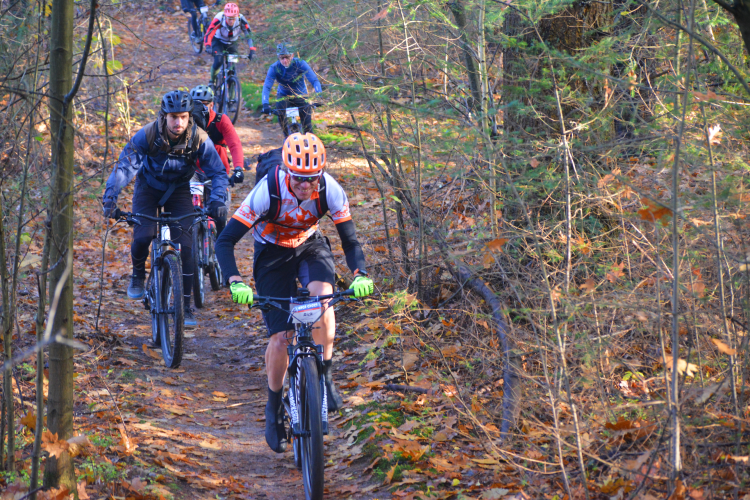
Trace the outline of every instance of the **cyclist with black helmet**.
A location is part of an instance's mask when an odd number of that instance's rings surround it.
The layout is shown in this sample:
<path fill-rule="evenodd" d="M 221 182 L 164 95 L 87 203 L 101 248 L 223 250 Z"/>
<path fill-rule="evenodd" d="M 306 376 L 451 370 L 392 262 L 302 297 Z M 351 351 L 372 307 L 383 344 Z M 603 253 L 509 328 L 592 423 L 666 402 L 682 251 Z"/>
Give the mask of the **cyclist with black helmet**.
<path fill-rule="evenodd" d="M 199 161 L 207 177 L 211 179 L 213 187 L 208 204 L 209 215 L 216 220 L 226 220 L 227 211 L 225 203 L 228 180 L 225 170 L 213 144 L 207 134 L 196 125 L 192 117 L 193 101 L 188 92 L 172 91 L 163 96 L 157 120 L 146 125 L 133 136 L 121 153 L 113 171 L 107 181 L 103 199 L 104 217 L 114 218 L 120 192 L 133 178 L 137 177 L 132 204 L 132 212 L 152 216 L 156 215 L 157 206 L 161 206 L 173 217 L 180 217 L 194 211 L 189 183 Z M 155 224 L 134 225 L 131 252 L 133 271 L 127 293 L 129 298 L 136 300 L 144 297 L 145 264 L 149 254 L 149 247 L 156 230 Z M 174 240 L 180 244 L 183 273 L 183 284 L 186 327 L 197 325 L 190 303 L 192 284 L 192 222 L 185 218 L 181 223 L 170 228 Z"/>
<path fill-rule="evenodd" d="M 312 133 L 312 118 L 306 107 L 307 101 L 302 97 L 307 95 L 307 89 L 305 78 L 311 83 L 315 92 L 322 92 L 322 87 L 315 73 L 306 61 L 293 57 L 291 47 L 281 42 L 276 49 L 278 60 L 269 67 L 262 91 L 262 99 L 263 113 L 270 114 L 271 110 L 269 102 L 270 94 L 275 82 L 278 82 L 277 98 L 283 98 L 276 102 L 276 109 L 279 110 L 278 120 L 285 137 L 289 135 L 286 122 L 286 115 L 282 111 L 289 107 L 299 107 L 299 113 L 304 133 Z"/>
<path fill-rule="evenodd" d="M 253 290 L 242 281 L 234 255 L 235 245 L 248 231 L 252 231 L 254 242 L 253 275 L 258 292 L 263 296 L 290 297 L 297 295 L 297 279 L 314 296 L 332 293 L 335 280 L 335 264 L 330 245 L 320 232 L 318 223 L 329 211 L 339 234 L 348 266 L 355 276 L 351 287 L 359 298 L 373 293 L 373 281 L 367 276 L 365 258 L 356 234 L 347 196 L 342 187 L 328 174 L 323 172 L 326 162 L 325 146 L 316 135 L 294 133 L 285 140 L 282 150 L 285 170 L 275 168 L 256 185 L 230 220 L 216 243 L 216 253 L 223 275 L 228 277 L 233 301 L 242 304 L 253 304 Z M 265 356 L 268 385 L 268 399 L 265 411 L 266 421 L 265 437 L 270 448 L 279 453 L 286 449 L 286 436 L 284 428 L 281 394 L 288 363 L 287 339 L 292 338 L 294 328 L 288 313 L 274 310 L 262 313 L 268 330 L 269 342 Z M 315 342 L 323 346 L 323 369 L 329 410 L 338 410 L 344 402 L 332 382 L 332 361 L 335 332 L 335 318 L 333 309 L 329 308 L 312 330 Z M 274 199 L 276 206 L 271 215 Z"/>
<path fill-rule="evenodd" d="M 227 115 L 215 113 L 212 106 L 214 94 L 210 87 L 206 85 L 199 85 L 190 90 L 190 94 L 194 101 L 193 117 L 199 127 L 204 130 L 212 141 L 226 169 L 230 187 L 242 183 L 244 179 L 243 165 L 244 163 L 242 145 L 233 124 Z M 205 176 L 200 168 L 195 175 L 195 180 L 202 182 Z M 220 234 L 224 226 L 224 221 L 217 221 L 217 234 Z M 231 154 L 234 170 L 231 169 L 229 160 L 226 151 L 228 147 Z"/>
<path fill-rule="evenodd" d="M 249 50 L 247 58 L 251 60 L 256 49 L 253 45 L 250 26 L 244 16 L 240 14 L 238 5 L 234 3 L 227 3 L 223 11 L 216 14 L 209 26 L 204 37 L 204 42 L 207 52 L 213 54 L 214 60 L 210 76 L 210 85 L 214 87 L 217 74 L 223 62 L 223 53 L 238 54 L 236 43 L 242 34 L 246 38 Z"/>

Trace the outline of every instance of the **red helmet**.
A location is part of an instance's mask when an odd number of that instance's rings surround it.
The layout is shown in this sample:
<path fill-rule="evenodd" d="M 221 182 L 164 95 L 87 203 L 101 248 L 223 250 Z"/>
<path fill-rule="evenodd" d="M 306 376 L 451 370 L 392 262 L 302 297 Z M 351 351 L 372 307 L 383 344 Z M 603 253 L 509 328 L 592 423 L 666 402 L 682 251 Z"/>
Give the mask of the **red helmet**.
<path fill-rule="evenodd" d="M 292 173 L 314 175 L 321 171 L 325 165 L 326 161 L 325 147 L 318 137 L 311 133 L 304 134 L 294 133 L 287 138 L 283 146 L 283 162 Z"/>
<path fill-rule="evenodd" d="M 233 3 L 227 3 L 225 6 L 224 10 L 224 14 L 225 16 L 236 17 L 239 15 L 239 8 L 237 4 Z"/>

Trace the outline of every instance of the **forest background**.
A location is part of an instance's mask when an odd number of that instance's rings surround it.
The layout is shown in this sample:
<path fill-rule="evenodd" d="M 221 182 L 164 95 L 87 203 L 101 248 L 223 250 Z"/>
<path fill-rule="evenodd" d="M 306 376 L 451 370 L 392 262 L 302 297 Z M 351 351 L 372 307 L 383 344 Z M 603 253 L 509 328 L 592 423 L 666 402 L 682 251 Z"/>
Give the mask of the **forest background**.
<path fill-rule="evenodd" d="M 332 112 L 316 125 L 332 152 L 363 160 L 349 178 L 371 188 L 354 204 L 368 210 L 366 248 L 381 294 L 359 311 L 363 319 L 350 327 L 371 342 L 362 363 L 388 362 L 404 379 L 398 387 L 370 386 L 376 390 L 400 390 L 404 404 L 388 407 L 402 430 L 394 437 L 376 426 L 356 438 L 373 445 L 362 466 L 371 480 L 397 498 L 749 498 L 748 347 L 747 142 L 749 6 L 746 1 L 670 0 L 657 1 L 477 0 L 433 1 L 298 0 L 266 6 L 244 1 L 241 8 L 265 13 L 255 38 L 270 62 L 276 40 L 291 41 L 329 87 L 321 97 Z M 154 80 L 154 72 L 116 58 L 123 44 L 148 52 L 148 41 L 134 36 L 120 19 L 132 12 L 173 12 L 177 5 L 145 1 L 124 3 L 3 1 L 0 16 L 0 117 L 2 186 L 0 254 L 4 367 L 1 461 L 5 485 L 23 476 L 22 490 L 39 486 L 37 466 L 43 458 L 46 486 L 80 491 L 81 458 L 62 443 L 73 436 L 74 351 L 112 349 L 118 335 L 100 324 L 107 227 L 96 209 L 102 185 L 123 145 L 137 129 L 130 89 Z M 452 424 L 427 428 L 408 439 L 404 415 L 420 416 L 427 398 L 440 398 Z M 40 413 L 26 412 L 19 376 L 34 387 L 49 386 L 46 431 Z M 247 108 L 255 112 L 260 72 L 246 84 Z M 129 480 L 127 487 L 104 480 L 142 496 L 164 494 Z M 461 438 L 471 439 L 476 454 L 463 466 Z M 88 282 L 82 295 L 74 290 L 74 278 Z M 43 408 L 44 391 L 35 391 L 36 408 Z M 88 268 L 75 267 L 84 251 Z M 50 376 L 35 368 L 48 363 Z"/>

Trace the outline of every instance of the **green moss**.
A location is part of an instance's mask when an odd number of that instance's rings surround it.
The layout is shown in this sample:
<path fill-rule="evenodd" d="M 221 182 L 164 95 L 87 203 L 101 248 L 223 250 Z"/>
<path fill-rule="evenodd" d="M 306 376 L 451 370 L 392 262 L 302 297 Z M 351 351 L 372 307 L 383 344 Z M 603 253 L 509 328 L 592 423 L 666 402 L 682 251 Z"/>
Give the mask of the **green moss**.
<path fill-rule="evenodd" d="M 253 112 L 259 112 L 262 108 L 262 86 L 253 82 L 248 82 L 245 81 L 241 82 L 242 98 L 245 104 L 245 107 Z"/>

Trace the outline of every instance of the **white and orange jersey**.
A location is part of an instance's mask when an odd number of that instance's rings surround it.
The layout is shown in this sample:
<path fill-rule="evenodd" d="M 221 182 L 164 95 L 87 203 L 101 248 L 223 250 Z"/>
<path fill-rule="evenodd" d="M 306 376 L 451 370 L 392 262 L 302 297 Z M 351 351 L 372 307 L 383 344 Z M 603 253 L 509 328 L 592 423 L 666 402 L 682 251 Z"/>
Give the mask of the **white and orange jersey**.
<path fill-rule="evenodd" d="M 326 214 L 319 214 L 317 208 L 318 192 L 314 192 L 311 198 L 300 203 L 291 191 L 289 183 L 290 178 L 285 171 L 279 171 L 279 180 L 281 203 L 280 215 L 275 221 L 261 222 L 254 227 L 253 235 L 256 240 L 262 243 L 270 243 L 289 248 L 298 247 L 318 230 L 318 221 Z M 247 196 L 238 210 L 234 213 L 233 218 L 250 227 L 270 208 L 270 199 L 267 179 L 264 177 Z M 348 199 L 342 187 L 329 174 L 325 173 L 325 196 L 334 225 L 351 220 L 351 215 Z"/>

